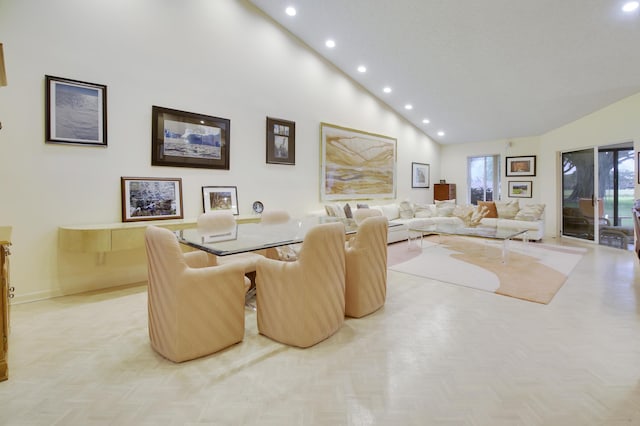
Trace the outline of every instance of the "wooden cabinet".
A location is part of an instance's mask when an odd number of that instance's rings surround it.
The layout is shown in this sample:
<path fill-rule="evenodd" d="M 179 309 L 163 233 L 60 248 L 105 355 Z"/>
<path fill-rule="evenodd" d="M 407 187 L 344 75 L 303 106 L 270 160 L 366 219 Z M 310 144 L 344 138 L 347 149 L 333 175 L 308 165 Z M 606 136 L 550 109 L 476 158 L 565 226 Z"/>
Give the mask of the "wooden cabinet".
<path fill-rule="evenodd" d="M 434 185 L 434 200 L 451 200 L 456 199 L 456 185 L 451 183 L 439 183 Z"/>
<path fill-rule="evenodd" d="M 11 243 L 11 227 L 4 226 L 0 228 L 0 321 L 1 340 L 0 345 L 0 381 L 8 380 L 8 363 L 7 365 L 8 351 L 9 319 L 9 306 L 8 302 L 14 290 L 10 287 L 9 276 L 9 247 Z"/>

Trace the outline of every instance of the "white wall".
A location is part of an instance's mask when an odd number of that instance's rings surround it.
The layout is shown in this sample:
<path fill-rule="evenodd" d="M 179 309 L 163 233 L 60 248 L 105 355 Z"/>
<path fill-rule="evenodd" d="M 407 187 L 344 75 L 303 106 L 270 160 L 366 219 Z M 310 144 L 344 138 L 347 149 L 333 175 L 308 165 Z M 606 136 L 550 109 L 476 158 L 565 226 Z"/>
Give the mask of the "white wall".
<path fill-rule="evenodd" d="M 539 147 L 539 138 L 535 137 L 529 138 L 518 138 L 478 143 L 444 145 L 442 149 L 441 164 L 441 172 L 442 178 L 456 185 L 458 204 L 466 204 L 469 200 L 467 178 L 467 159 L 470 157 L 500 155 L 500 167 L 501 177 L 500 200 L 511 200 L 508 196 L 508 181 L 514 180 L 519 181 L 532 181 L 532 199 L 512 198 L 519 200 L 521 204 L 532 203 L 538 203 L 540 193 L 538 183 L 538 173 L 533 177 L 505 178 L 505 157 L 537 155 Z"/>
<path fill-rule="evenodd" d="M 28 300 L 141 281 L 146 277 L 143 251 L 108 253 L 101 264 L 93 254 L 71 256 L 57 251 L 57 230 L 59 225 L 112 223 L 121 221 L 120 176 L 175 177 L 183 178 L 184 218 L 195 218 L 201 211 L 201 185 L 237 185 L 241 215 L 250 213 L 253 200 L 260 200 L 267 206 L 284 206 L 296 216 L 321 207 L 319 192 L 319 123 L 326 122 L 398 138 L 397 198 L 424 201 L 432 199 L 432 190 L 411 189 L 411 161 L 431 163 L 431 181 L 439 179 L 440 146 L 407 122 L 245 2 L 230 0 L 186 0 L 180 1 L 136 0 L 87 1 L 83 0 L 0 0 L 0 40 L 4 45 L 9 86 L 0 89 L 0 200 L 0 224 L 13 226 L 12 282 L 16 289 L 16 300 Z M 151 106 L 155 105 L 231 119 L 230 171 L 150 166 Z M 44 78 L 45 74 L 108 85 L 108 148 L 98 148 L 44 143 Z M 296 166 L 265 164 L 265 121 L 267 116 L 296 121 Z"/>

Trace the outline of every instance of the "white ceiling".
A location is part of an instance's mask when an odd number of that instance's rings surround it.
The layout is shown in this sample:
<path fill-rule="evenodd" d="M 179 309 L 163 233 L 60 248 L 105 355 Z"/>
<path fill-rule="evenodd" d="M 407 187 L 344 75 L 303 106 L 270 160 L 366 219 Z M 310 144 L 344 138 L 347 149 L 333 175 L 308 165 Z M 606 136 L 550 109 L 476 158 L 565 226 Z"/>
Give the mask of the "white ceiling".
<path fill-rule="evenodd" d="M 277 0 L 248 0 L 435 140 L 443 144 L 488 141 L 540 135 L 640 91 L 640 11 L 624 14 L 621 9 L 624 0 Z M 283 12 L 287 6 L 295 6 L 298 14 L 292 18 Z M 328 37 L 336 40 L 336 47 L 330 50 L 323 45 Z M 362 63 L 369 69 L 365 74 L 358 73 L 356 69 Z M 389 94 L 382 93 L 382 88 L 388 85 L 394 90 Z M 413 104 L 413 110 L 404 110 L 406 103 Z M 439 129 L 447 132 L 443 138 L 437 135 Z M 431 120 L 427 126 L 421 122 L 424 118 Z"/>

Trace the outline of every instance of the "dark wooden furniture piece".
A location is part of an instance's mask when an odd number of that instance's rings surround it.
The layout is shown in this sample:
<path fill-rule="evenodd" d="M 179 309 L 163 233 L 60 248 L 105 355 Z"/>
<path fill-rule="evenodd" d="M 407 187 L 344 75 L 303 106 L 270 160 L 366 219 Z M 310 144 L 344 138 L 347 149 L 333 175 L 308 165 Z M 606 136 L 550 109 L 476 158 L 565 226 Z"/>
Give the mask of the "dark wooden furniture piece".
<path fill-rule="evenodd" d="M 456 199 L 456 184 L 448 183 L 439 183 L 434 185 L 434 200 L 438 201 L 445 200 L 451 200 Z"/>

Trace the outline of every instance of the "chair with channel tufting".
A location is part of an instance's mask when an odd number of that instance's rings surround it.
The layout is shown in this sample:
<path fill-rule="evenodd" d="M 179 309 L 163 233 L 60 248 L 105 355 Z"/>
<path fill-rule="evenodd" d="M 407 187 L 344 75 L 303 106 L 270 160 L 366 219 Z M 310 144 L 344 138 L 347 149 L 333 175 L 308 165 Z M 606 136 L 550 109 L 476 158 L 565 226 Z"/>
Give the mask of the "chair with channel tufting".
<path fill-rule="evenodd" d="M 265 258 L 258 261 L 256 278 L 257 292 L 257 322 L 259 333 L 285 344 L 304 348 L 317 344 L 334 334 L 344 323 L 345 255 L 345 247 L 344 243 L 345 231 L 344 224 L 336 222 L 314 226 L 308 231 L 303 241 L 298 260 L 290 262 Z"/>
<path fill-rule="evenodd" d="M 357 234 L 347 242 L 345 257 L 346 257 L 345 312 L 346 316 L 359 318 L 374 312 L 384 305 L 386 298 L 387 270 L 387 249 L 388 219 L 383 216 L 365 218 L 358 227 Z"/>
<path fill-rule="evenodd" d="M 176 362 L 181 362 L 211 354 L 243 340 L 244 334 L 244 314 L 245 292 L 250 281 L 244 276 L 244 268 L 241 264 L 216 266 L 212 261 L 213 257 L 201 251 L 183 253 L 174 234 L 169 230 L 149 225 L 145 231 L 145 244 L 148 261 L 148 319 L 149 335 L 152 348 L 167 359 Z"/>

